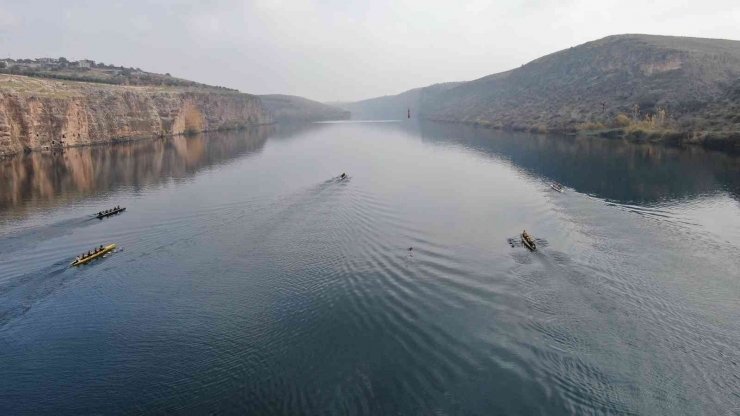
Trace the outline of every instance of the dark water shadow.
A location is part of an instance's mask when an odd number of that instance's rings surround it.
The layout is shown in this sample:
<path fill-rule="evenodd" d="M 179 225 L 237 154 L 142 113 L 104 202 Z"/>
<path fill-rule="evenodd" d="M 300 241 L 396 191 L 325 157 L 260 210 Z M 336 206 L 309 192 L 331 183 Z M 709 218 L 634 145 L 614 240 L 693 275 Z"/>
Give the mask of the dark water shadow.
<path fill-rule="evenodd" d="M 202 170 L 217 166 L 261 151 L 267 140 L 275 131 L 275 126 L 262 126 L 238 131 L 207 133 L 189 137 L 181 136 L 169 138 L 68 149 L 63 152 L 36 152 L 0 160 L 0 212 L 0 225 L 5 220 L 25 217 L 30 209 L 47 208 L 68 204 L 98 194 L 112 192 L 126 187 L 138 190 L 150 185 L 173 179 L 184 179 L 192 177 Z"/>
<path fill-rule="evenodd" d="M 514 133 L 466 126 L 421 122 L 418 127 L 422 140 L 432 144 L 458 145 L 491 157 L 502 158 L 534 175 L 560 183 L 579 192 L 624 204 L 654 205 L 678 199 L 690 198 L 720 192 L 727 192 L 740 202 L 740 156 L 697 148 L 677 148 L 659 144 L 637 143 L 601 138 Z M 409 125 L 404 128 L 416 128 Z"/>

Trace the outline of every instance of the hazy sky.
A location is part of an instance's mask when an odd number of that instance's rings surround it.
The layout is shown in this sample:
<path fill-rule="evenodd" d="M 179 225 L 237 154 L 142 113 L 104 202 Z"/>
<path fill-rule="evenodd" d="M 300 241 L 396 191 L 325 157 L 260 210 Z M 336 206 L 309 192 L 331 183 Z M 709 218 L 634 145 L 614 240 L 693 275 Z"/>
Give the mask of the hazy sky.
<path fill-rule="evenodd" d="M 396 93 L 439 82 L 469 80 L 516 67 L 538 57 L 611 34 L 642 33 L 721 38 L 740 40 L 740 0 L 660 1 L 629 0 L 510 0 L 488 1 L 384 0 L 272 1 L 214 0 L 201 2 L 169 0 L 84 1 L 80 0 L 1 0 L 0 5 L 0 57 L 51 57 L 84 58 L 178 76 L 201 82 L 237 88 L 244 92 L 294 94 L 321 101 L 355 100 Z"/>

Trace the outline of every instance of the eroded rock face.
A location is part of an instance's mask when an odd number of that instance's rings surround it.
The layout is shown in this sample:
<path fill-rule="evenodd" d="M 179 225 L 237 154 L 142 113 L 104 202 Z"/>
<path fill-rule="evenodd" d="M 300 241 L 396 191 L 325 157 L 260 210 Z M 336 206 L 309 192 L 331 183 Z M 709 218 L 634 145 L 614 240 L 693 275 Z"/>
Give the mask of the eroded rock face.
<path fill-rule="evenodd" d="M 198 132 L 274 123 L 273 117 L 264 107 L 258 97 L 234 92 L 148 87 L 132 87 L 51 81 L 11 75 L 0 75 L 0 155 L 60 145 L 61 141 L 67 146 Z"/>

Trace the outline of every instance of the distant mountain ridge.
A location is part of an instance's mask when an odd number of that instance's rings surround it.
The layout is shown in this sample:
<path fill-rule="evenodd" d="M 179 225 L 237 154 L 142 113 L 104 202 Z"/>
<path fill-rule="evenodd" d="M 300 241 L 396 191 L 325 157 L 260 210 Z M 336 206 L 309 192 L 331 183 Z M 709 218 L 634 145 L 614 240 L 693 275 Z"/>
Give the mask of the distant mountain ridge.
<path fill-rule="evenodd" d="M 274 116 L 277 122 L 307 122 L 337 120 L 346 120 L 350 119 L 351 115 L 349 111 L 301 97 L 288 95 L 274 94 L 259 96 L 263 104 Z"/>
<path fill-rule="evenodd" d="M 398 119 L 406 117 L 408 109 L 414 108 L 414 113 L 421 107 L 422 103 L 432 101 L 439 94 L 463 84 L 463 82 L 447 82 L 410 90 L 397 95 L 373 98 L 352 103 L 340 103 L 336 105 L 342 108 L 351 111 L 354 119 Z"/>
<path fill-rule="evenodd" d="M 617 134 L 631 134 L 639 137 L 688 141 L 701 141 L 710 136 L 733 138 L 740 144 L 740 41 L 647 35 L 616 35 L 580 45 L 539 58 L 519 68 L 463 83 L 442 84 L 411 90 L 395 96 L 377 98 L 342 105 L 358 118 L 397 115 L 401 102 L 412 107 L 412 114 L 424 119 L 448 122 L 465 123 L 516 130 L 568 132 L 594 130 L 618 130 Z"/>

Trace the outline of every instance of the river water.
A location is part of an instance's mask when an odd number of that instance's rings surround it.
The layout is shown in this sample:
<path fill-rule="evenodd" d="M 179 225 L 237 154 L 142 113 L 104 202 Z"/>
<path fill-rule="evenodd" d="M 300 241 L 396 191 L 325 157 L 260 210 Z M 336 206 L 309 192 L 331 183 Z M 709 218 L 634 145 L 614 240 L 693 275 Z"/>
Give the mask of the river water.
<path fill-rule="evenodd" d="M 0 160 L 0 415 L 177 413 L 304 414 L 549 414 L 739 415 L 740 407 L 740 158 L 732 155 L 606 140 L 518 134 L 446 125 L 389 122 L 383 123 L 327 123 L 297 127 L 285 126 L 32 154 Z M 117 252 L 83 267 L 67 267 L 76 255 L 98 245 L 117 244 Z M 529 253 L 516 239 L 524 228 L 538 239 L 540 250 Z M 98 221 L 90 215 L 117 204 L 129 208 L 123 214 Z M 561 195 L 548 187 L 556 180 L 567 188 Z"/>

